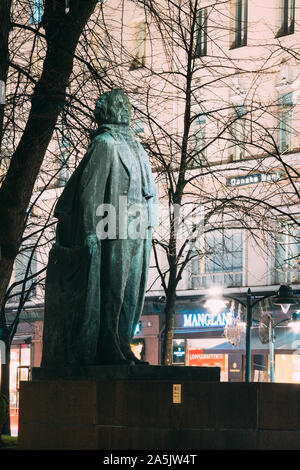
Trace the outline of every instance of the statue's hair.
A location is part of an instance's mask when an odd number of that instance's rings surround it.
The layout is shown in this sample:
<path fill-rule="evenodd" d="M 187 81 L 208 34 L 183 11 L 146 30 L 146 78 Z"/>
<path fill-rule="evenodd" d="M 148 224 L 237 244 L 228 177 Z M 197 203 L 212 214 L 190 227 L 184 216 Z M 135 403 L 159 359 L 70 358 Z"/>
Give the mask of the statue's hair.
<path fill-rule="evenodd" d="M 124 124 L 129 125 L 130 121 L 131 113 L 131 105 L 127 96 L 122 89 L 114 89 L 110 91 L 102 94 L 97 101 L 94 112 L 95 118 L 99 125 L 104 124 Z"/>

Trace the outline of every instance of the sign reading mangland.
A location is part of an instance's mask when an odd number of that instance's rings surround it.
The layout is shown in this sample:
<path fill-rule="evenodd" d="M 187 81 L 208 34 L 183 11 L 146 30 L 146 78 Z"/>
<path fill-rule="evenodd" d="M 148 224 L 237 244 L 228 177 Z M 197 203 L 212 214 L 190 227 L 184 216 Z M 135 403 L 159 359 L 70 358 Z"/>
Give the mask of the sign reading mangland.
<path fill-rule="evenodd" d="M 272 183 L 277 182 L 283 179 L 285 175 L 283 170 L 276 170 L 278 171 L 266 172 L 262 172 L 253 174 L 249 174 L 246 176 L 242 175 L 231 177 L 226 179 L 226 187 L 235 187 L 261 183 L 267 182 Z"/>

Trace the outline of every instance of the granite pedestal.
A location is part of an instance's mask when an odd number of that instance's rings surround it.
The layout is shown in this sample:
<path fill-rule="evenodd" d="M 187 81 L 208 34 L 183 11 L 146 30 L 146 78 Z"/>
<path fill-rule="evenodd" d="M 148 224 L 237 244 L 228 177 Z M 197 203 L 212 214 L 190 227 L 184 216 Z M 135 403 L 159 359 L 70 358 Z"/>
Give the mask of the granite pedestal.
<path fill-rule="evenodd" d="M 144 366 L 134 366 L 127 368 L 94 368 L 64 369 L 52 371 L 39 369 L 33 371 L 33 382 L 21 382 L 20 401 L 19 445 L 21 449 L 136 450 L 201 450 L 234 449 L 300 449 L 300 385 L 259 383 L 219 383 L 220 372 L 218 368 L 176 367 Z"/>

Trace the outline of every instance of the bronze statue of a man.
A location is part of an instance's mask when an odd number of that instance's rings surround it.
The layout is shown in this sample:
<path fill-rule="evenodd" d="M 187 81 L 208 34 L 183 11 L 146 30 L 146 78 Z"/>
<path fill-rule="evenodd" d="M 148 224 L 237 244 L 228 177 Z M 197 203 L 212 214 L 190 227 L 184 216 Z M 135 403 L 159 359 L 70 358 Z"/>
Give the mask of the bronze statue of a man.
<path fill-rule="evenodd" d="M 46 282 L 45 310 L 42 367 L 64 365 L 122 364 L 131 364 L 140 362 L 131 351 L 130 344 L 143 307 L 151 246 L 151 228 L 156 222 L 157 195 L 147 154 L 141 145 L 134 137 L 129 126 L 130 122 L 131 106 L 124 92 L 118 89 L 103 94 L 96 103 L 95 117 L 99 127 L 86 154 L 68 182 L 56 206 L 54 215 L 58 218 L 55 246 L 50 250 Z"/>

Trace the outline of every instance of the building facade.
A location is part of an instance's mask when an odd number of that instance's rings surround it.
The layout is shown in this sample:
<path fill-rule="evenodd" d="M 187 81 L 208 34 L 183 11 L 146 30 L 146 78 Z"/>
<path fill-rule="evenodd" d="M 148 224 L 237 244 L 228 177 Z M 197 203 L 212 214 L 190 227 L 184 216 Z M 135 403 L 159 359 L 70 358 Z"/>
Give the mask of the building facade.
<path fill-rule="evenodd" d="M 12 318 L 22 296 L 19 285 L 32 290 L 24 305 L 13 346 L 12 388 L 16 394 L 19 377 L 30 376 L 30 367 L 39 366 L 42 350 L 43 284 L 30 282 L 34 274 L 42 278 L 54 233 L 54 225 L 45 224 L 68 178 L 82 157 L 88 144 L 94 101 L 104 90 L 120 87 L 126 90 L 133 105 L 132 128 L 149 153 L 159 192 L 160 223 L 153 236 L 155 241 L 143 316 L 137 328 L 133 347 L 136 353 L 153 364 L 161 364 L 166 302 L 170 275 L 170 206 L 174 206 L 180 193 L 180 234 L 176 237 L 177 275 L 173 353 L 173 365 L 220 366 L 222 381 L 244 380 L 245 338 L 242 324 L 246 312 L 237 302 L 244 299 L 249 287 L 257 298 L 277 292 L 281 283 L 291 284 L 296 297 L 300 294 L 299 225 L 299 158 L 300 154 L 299 125 L 300 70 L 299 65 L 299 20 L 296 0 L 249 1 L 245 0 L 179 2 L 176 6 L 165 0 L 158 1 L 155 14 L 137 2 L 113 0 L 99 3 L 79 44 L 73 77 L 70 82 L 68 107 L 61 114 L 37 184 L 28 220 L 44 229 L 41 239 L 28 223 L 29 236 L 16 260 L 10 299 L 7 303 L 7 316 Z M 300 382 L 300 366 L 297 355 L 300 338 L 286 321 L 276 327 L 275 358 L 275 381 Z M 271 299 L 263 302 L 253 314 L 257 321 L 252 330 L 253 380 L 269 381 L 270 346 L 265 337 L 263 318 L 267 312 L 278 323 L 285 319 Z M 27 47 L 31 45 L 27 66 L 37 79 L 44 56 L 42 38 L 33 44 L 33 32 L 28 31 Z M 221 286 L 224 294 L 237 299 L 228 301 L 221 312 L 211 311 L 206 306 L 208 289 Z M 43 2 L 31 1 L 29 11 L 23 9 L 23 20 L 33 28 L 41 28 Z M 12 70 L 6 89 L 8 100 L 16 93 L 15 75 Z M 7 163 L 10 151 L 8 138 L 7 155 L 2 164 Z M 286 318 L 298 310 L 295 305 Z"/>

